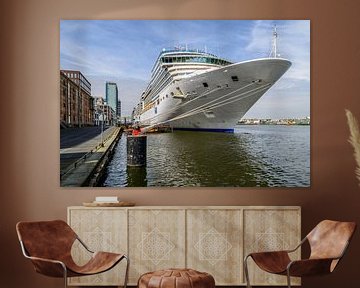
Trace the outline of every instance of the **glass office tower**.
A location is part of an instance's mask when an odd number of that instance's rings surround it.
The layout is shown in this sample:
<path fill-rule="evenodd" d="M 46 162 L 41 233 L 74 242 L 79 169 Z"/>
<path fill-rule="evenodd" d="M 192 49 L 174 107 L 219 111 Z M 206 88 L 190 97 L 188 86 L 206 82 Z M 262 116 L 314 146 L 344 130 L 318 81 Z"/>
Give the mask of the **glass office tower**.
<path fill-rule="evenodd" d="M 106 93 L 106 99 L 107 105 L 111 107 L 114 110 L 115 114 L 118 110 L 118 91 L 117 84 L 113 82 L 106 82 L 106 89 L 105 87 Z"/>

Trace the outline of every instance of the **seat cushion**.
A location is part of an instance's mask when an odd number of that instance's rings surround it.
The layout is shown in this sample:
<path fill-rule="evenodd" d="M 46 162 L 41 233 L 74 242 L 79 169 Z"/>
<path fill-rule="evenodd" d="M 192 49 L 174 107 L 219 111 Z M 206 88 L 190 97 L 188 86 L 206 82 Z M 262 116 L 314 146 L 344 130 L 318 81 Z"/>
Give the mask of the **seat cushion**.
<path fill-rule="evenodd" d="M 215 287 L 215 281 L 212 275 L 204 272 L 200 272 L 192 269 L 167 269 L 147 273 L 142 275 L 139 279 L 138 284 L 138 288 L 189 288 L 187 287 L 196 288 L 211 288 Z"/>

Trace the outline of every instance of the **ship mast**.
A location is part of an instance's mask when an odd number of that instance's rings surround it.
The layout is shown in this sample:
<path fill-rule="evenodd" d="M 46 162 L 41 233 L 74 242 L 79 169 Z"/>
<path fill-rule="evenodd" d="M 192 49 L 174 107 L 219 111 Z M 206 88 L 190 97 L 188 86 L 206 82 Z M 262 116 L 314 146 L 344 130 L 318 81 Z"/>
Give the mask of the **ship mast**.
<path fill-rule="evenodd" d="M 276 24 L 273 29 L 272 42 L 272 47 L 269 57 L 272 58 L 277 58 L 278 54 L 277 56 L 277 39 L 278 35 L 277 33 Z"/>

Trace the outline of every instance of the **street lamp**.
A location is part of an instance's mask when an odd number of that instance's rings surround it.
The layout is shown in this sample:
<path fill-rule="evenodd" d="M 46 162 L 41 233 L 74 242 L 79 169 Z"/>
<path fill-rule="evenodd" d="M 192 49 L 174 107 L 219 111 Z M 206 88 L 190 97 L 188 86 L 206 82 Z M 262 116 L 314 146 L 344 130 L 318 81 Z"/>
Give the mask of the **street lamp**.
<path fill-rule="evenodd" d="M 97 111 L 97 112 L 99 115 L 99 122 L 101 119 L 101 146 L 104 147 L 103 136 L 103 131 L 104 121 L 106 117 L 105 116 L 104 110 L 104 105 L 103 105 L 99 107 L 103 107 L 102 108 L 101 110 L 98 106 Z"/>

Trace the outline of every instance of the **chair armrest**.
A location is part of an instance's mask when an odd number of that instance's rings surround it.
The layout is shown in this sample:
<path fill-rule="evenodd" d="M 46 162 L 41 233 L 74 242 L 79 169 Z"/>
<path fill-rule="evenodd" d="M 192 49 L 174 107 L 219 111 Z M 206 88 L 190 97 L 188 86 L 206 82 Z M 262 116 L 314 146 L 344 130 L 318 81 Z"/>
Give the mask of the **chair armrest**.
<path fill-rule="evenodd" d="M 90 250 L 90 248 L 80 239 L 78 235 L 76 235 L 76 238 L 88 252 L 92 253 L 96 253 L 94 251 Z"/>
<path fill-rule="evenodd" d="M 55 264 L 59 264 L 64 267 L 66 267 L 64 263 L 62 261 L 51 259 L 43 258 L 39 257 L 27 256 L 25 257 L 33 261 L 47 262 Z"/>
<path fill-rule="evenodd" d="M 251 257 L 254 261 L 261 269 L 270 273 L 275 273 L 277 274 L 284 273 L 286 270 L 287 265 L 291 262 L 291 259 L 290 259 L 287 251 L 269 251 L 265 252 L 261 252 L 251 253 L 246 257 L 244 261 L 246 261 L 248 257 Z"/>
<path fill-rule="evenodd" d="M 333 261 L 338 261 L 339 258 L 321 258 L 317 259 L 310 259 L 296 260 L 289 263 L 287 267 L 287 270 L 290 276 L 297 276 L 297 277 L 317 275 L 328 274 L 332 272 L 332 265 Z"/>
<path fill-rule="evenodd" d="M 295 248 L 286 250 L 271 251 L 259 252 L 253 252 L 248 254 L 245 258 L 245 259 L 252 255 L 257 253 L 266 254 L 270 255 L 275 253 L 276 254 L 281 254 L 286 253 L 286 254 L 294 252 L 298 249 L 306 242 L 307 238 L 306 237 L 301 240 L 301 241 Z"/>
<path fill-rule="evenodd" d="M 299 248 L 307 241 L 307 237 L 303 238 L 299 244 L 294 248 L 289 250 L 284 250 L 289 253 L 295 252 L 298 248 Z"/>
<path fill-rule="evenodd" d="M 271 251 L 257 252 L 253 252 L 248 254 L 247 257 L 255 257 L 257 256 L 262 255 L 266 257 L 277 256 L 284 255 L 288 255 L 288 251 L 286 250 L 280 250 L 278 251 Z"/>
<path fill-rule="evenodd" d="M 26 256 L 26 258 L 30 259 L 33 264 L 36 271 L 37 272 L 44 275 L 54 277 L 63 277 L 67 275 L 67 270 L 66 266 L 62 261 L 50 259 L 42 258 L 38 257 Z"/>
<path fill-rule="evenodd" d="M 30 259 L 33 264 L 35 269 L 38 273 L 53 277 L 66 277 L 67 273 L 67 269 L 65 264 L 61 261 L 53 259 L 49 259 L 38 257 L 30 256 L 27 252 L 22 241 L 20 241 L 21 249 L 22 247 L 22 252 L 25 258 Z"/>

